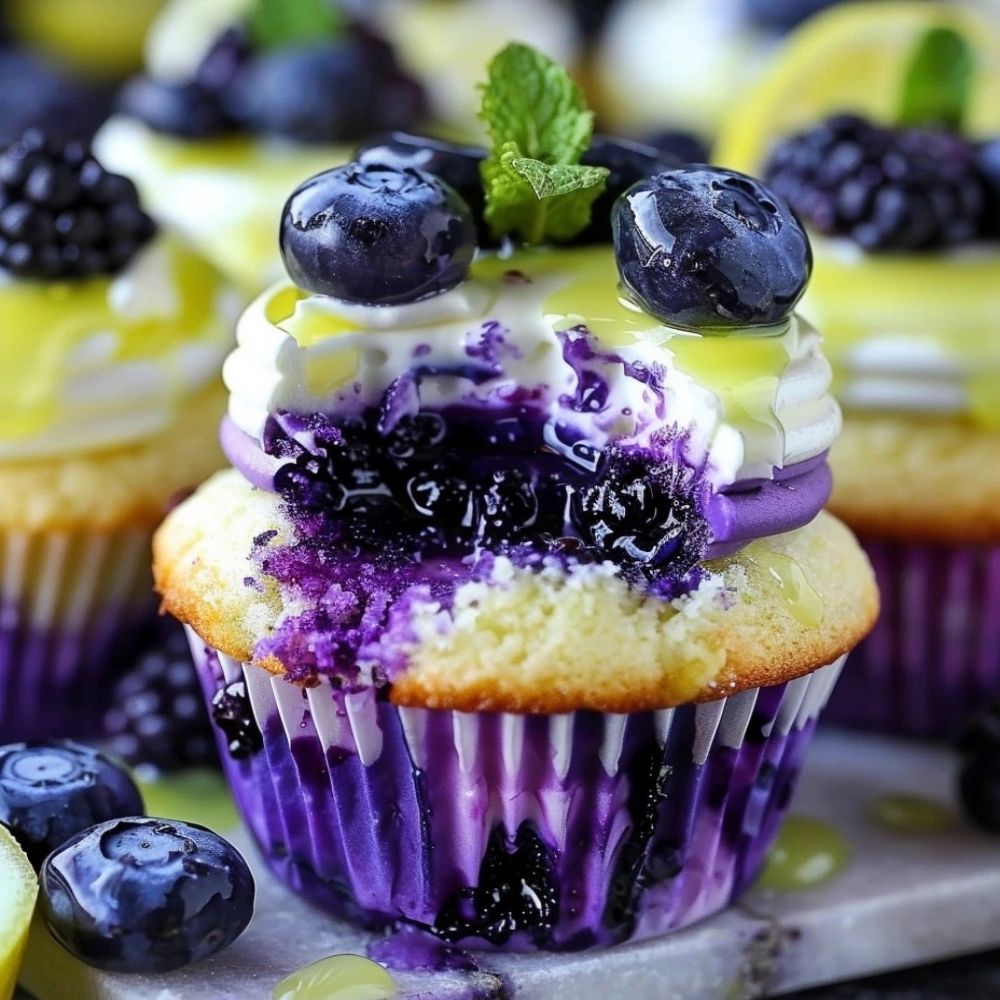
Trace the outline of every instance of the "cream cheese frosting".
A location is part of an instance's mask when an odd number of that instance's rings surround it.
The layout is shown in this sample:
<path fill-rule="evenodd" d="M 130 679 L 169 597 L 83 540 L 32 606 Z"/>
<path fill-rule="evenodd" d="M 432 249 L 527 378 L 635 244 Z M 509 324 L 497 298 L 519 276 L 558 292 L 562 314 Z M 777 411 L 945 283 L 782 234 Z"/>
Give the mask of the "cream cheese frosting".
<path fill-rule="evenodd" d="M 5 362 L 0 381 L 8 405 L 0 421 L 0 461 L 45 458 L 120 446 L 155 435 L 170 424 L 184 400 L 214 379 L 231 342 L 231 330 L 241 302 L 219 275 L 172 237 L 161 235 L 143 249 L 119 275 L 74 282 L 46 283 L 8 279 L 0 283 L 0 334 Z"/>
<path fill-rule="evenodd" d="M 743 480 L 772 479 L 776 470 L 824 455 L 840 431 L 840 412 L 830 393 L 831 371 L 820 350 L 821 338 L 809 324 L 793 316 L 785 327 L 733 336 L 704 336 L 666 326 L 619 299 L 613 261 L 605 248 L 555 252 L 522 252 L 507 260 L 486 258 L 476 263 L 470 279 L 448 293 L 403 307 L 370 307 L 304 294 L 289 284 L 274 286 L 251 305 L 238 325 L 238 347 L 226 361 L 223 375 L 230 392 L 229 419 L 246 435 L 262 443 L 268 419 L 280 413 L 358 412 L 375 404 L 398 376 L 411 369 L 464 372 L 467 377 L 431 378 L 420 385 L 421 405 L 439 407 L 462 403 L 481 404 L 523 391 L 552 403 L 578 390 L 579 373 L 565 360 L 561 338 L 579 338 L 584 327 L 592 337 L 613 403 L 597 414 L 579 413 L 581 434 L 597 449 L 622 438 L 640 443 L 663 422 L 648 387 L 629 373 L 640 367 L 657 367 L 670 421 L 689 434 L 705 455 L 718 488 Z"/>

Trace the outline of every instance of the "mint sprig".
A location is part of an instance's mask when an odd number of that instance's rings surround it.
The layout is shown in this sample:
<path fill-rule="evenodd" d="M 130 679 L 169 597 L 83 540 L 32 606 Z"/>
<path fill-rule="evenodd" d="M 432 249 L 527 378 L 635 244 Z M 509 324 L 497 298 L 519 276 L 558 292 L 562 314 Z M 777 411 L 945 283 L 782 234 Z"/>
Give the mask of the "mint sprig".
<path fill-rule="evenodd" d="M 949 27 L 936 27 L 927 31 L 919 41 L 911 58 L 903 84 L 898 119 L 899 124 L 907 126 L 934 126 L 960 131 L 964 123 L 970 99 L 975 68 L 975 57 L 972 48 L 961 33 Z"/>
<path fill-rule="evenodd" d="M 511 43 L 498 53 L 489 64 L 480 113 L 492 147 L 481 168 L 486 200 L 485 218 L 495 237 L 514 233 L 529 243 L 569 240 L 589 224 L 592 204 L 603 190 L 609 170 L 578 163 L 593 137 L 593 118 L 578 87 L 559 64 L 522 43 Z"/>
<path fill-rule="evenodd" d="M 262 48 L 280 48 L 331 39 L 340 34 L 346 25 L 344 14 L 332 0 L 254 0 L 249 15 L 249 29 L 253 41 Z"/>

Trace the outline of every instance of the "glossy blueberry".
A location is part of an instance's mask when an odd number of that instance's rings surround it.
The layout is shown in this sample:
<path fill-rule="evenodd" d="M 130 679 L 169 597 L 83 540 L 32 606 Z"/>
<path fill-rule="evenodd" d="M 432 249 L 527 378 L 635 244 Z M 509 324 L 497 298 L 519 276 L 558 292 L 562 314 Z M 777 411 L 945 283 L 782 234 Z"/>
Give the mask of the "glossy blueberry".
<path fill-rule="evenodd" d="M 788 316 L 804 291 L 813 265 L 807 234 L 785 203 L 758 181 L 736 172 L 694 165 L 662 173 L 631 187 L 616 203 L 613 216 L 613 232 L 618 270 L 627 289 L 647 311 L 666 323 L 694 329 L 730 328 L 776 324 Z"/>
<path fill-rule="evenodd" d="M 596 135 L 580 160 L 584 165 L 604 167 L 609 170 L 604 192 L 595 200 L 591 214 L 591 224 L 573 241 L 579 243 L 603 243 L 611 240 L 611 217 L 614 204 L 618 197 L 634 184 L 639 181 L 680 165 L 680 161 L 645 144 L 618 138 Z"/>
<path fill-rule="evenodd" d="M 119 98 L 119 106 L 124 113 L 138 119 L 156 131 L 191 139 L 211 137 L 230 131 L 234 125 L 221 107 L 217 95 L 195 81 L 176 82 L 155 80 L 148 77 L 137 77 L 124 87 Z"/>
<path fill-rule="evenodd" d="M 539 513 L 539 502 L 528 473 L 514 466 L 507 465 L 493 470 L 481 487 L 479 498 L 479 515 L 478 540 L 488 548 L 513 540 L 525 529 L 535 523 Z"/>
<path fill-rule="evenodd" d="M 755 23 L 767 29 L 780 32 L 788 31 L 815 14 L 841 1 L 839 0 L 744 0 L 746 14 Z"/>
<path fill-rule="evenodd" d="M 388 454 L 397 459 L 408 458 L 421 451 L 427 450 L 440 444 L 447 434 L 447 426 L 444 419 L 437 413 L 427 411 L 402 417 L 385 436 L 385 447 Z"/>
<path fill-rule="evenodd" d="M 469 207 L 455 191 L 436 177 L 414 168 L 399 169 L 353 163 L 317 175 L 300 186 L 287 201 L 281 220 L 280 243 L 285 266 L 292 280 L 304 289 L 354 302 L 383 305 L 413 301 L 451 288 L 465 277 L 475 251 L 475 229 Z"/>
<path fill-rule="evenodd" d="M 378 137 L 358 148 L 357 159 L 364 164 L 379 164 L 399 169 L 414 167 L 434 175 L 454 189 L 468 204 L 479 229 L 479 245 L 488 245 L 489 231 L 483 222 L 485 203 L 480 167 L 487 153 L 483 147 L 453 144 L 445 141 L 401 132 L 395 132 Z"/>
<path fill-rule="evenodd" d="M 80 832 L 99 822 L 144 811 L 141 795 L 127 772 L 93 748 L 66 740 L 46 743 L 18 743 L 0 747 L 0 821 L 10 829 L 34 865 L 38 867 L 49 853 Z"/>
<path fill-rule="evenodd" d="M 468 529 L 472 523 L 475 504 L 472 487 L 449 462 L 438 461 L 429 463 L 413 472 L 406 480 L 406 495 L 413 510 L 418 516 L 427 518 L 446 528 Z"/>
<path fill-rule="evenodd" d="M 28 128 L 40 127 L 68 138 L 89 140 L 113 108 L 115 91 L 112 87 L 72 77 L 27 47 L 0 47 L 0 148 L 14 141 Z"/>
<path fill-rule="evenodd" d="M 116 972 L 167 972 L 213 955 L 233 942 L 247 926 L 253 914 L 254 880 L 245 861 L 232 845 L 204 827 L 175 821 L 130 817 L 105 822 L 84 831 L 48 857 L 41 871 L 41 904 L 43 917 L 52 935 L 78 959 L 95 967 Z"/>
<path fill-rule="evenodd" d="M 281 136 L 303 142 L 339 142 L 355 140 L 373 131 L 405 127 L 422 111 L 422 93 L 401 75 L 387 73 L 364 47 L 344 41 L 338 44 L 323 43 L 312 46 L 276 49 L 258 55 L 245 66 L 222 95 L 225 108 L 232 117 L 250 131 Z"/>

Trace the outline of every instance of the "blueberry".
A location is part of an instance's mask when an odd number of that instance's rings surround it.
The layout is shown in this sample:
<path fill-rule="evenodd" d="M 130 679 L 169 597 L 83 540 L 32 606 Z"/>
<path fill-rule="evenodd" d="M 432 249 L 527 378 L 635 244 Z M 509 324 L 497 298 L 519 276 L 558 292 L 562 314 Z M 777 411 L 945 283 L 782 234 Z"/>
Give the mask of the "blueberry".
<path fill-rule="evenodd" d="M 167 972 L 211 956 L 231 944 L 245 929 L 253 915 L 254 880 L 244 859 L 227 841 L 201 826 L 174 821 L 130 817 L 103 822 L 79 834 L 48 857 L 41 871 L 41 903 L 43 917 L 52 935 L 78 959 L 99 969 L 121 972 Z"/>
<path fill-rule="evenodd" d="M 211 720 L 222 732 L 226 738 L 228 754 L 234 759 L 247 759 L 263 748 L 263 737 L 253 715 L 246 687 L 246 682 L 242 679 L 229 683 L 215 692 L 211 704 Z"/>
<path fill-rule="evenodd" d="M 394 458 L 409 458 L 418 452 L 427 450 L 434 447 L 442 442 L 447 433 L 446 421 L 438 414 L 431 412 L 422 412 L 417 414 L 404 416 L 386 435 L 386 451 Z"/>
<path fill-rule="evenodd" d="M 281 220 L 281 252 L 289 275 L 301 288 L 351 301 L 377 305 L 395 304 L 413 301 L 451 288 L 465 277 L 475 251 L 475 229 L 469 207 L 456 192 L 436 177 L 414 168 L 399 169 L 353 163 L 319 174 L 302 184 L 287 201 Z"/>
<path fill-rule="evenodd" d="M 975 158 L 976 168 L 984 186 L 985 204 L 981 227 L 983 235 L 993 237 L 1000 235 L 1000 139 L 993 139 L 979 145 L 975 150 Z"/>
<path fill-rule="evenodd" d="M 515 540 L 517 536 L 536 521 L 539 513 L 539 504 L 529 474 L 516 467 L 504 467 L 493 470 L 479 497 L 479 511 L 478 540 L 486 546 L 494 546 Z"/>
<path fill-rule="evenodd" d="M 406 127 L 423 111 L 422 92 L 402 74 L 383 64 L 369 48 L 346 38 L 337 43 L 322 42 L 312 46 L 277 49 L 260 54 L 246 64 L 223 94 L 223 104 L 232 117 L 252 132 L 276 135 L 302 142 L 341 142 L 355 140 L 374 131 Z"/>
<path fill-rule="evenodd" d="M 640 141 L 654 148 L 663 156 L 677 160 L 679 164 L 707 163 L 709 159 L 709 149 L 701 138 L 692 133 L 675 130 L 661 130 L 644 135 Z"/>
<path fill-rule="evenodd" d="M 47 743 L 11 744 L 0 748 L 0 822 L 9 827 L 36 868 L 50 852 L 81 831 L 99 822 L 144 811 L 141 795 L 126 771 L 94 749 L 67 740 Z"/>
<path fill-rule="evenodd" d="M 788 316 L 803 293 L 812 269 L 811 249 L 804 230 L 785 203 L 755 179 L 730 171 L 695 165 L 663 173 L 634 185 L 616 203 L 612 222 L 617 265 L 624 284 L 647 311 L 664 322 L 694 329 L 728 328 L 776 324 Z"/>
<path fill-rule="evenodd" d="M 420 516 L 429 518 L 445 528 L 468 529 L 473 521 L 475 503 L 472 489 L 467 481 L 445 462 L 438 461 L 429 464 L 415 472 L 406 479 L 406 493 L 413 510 Z"/>
<path fill-rule="evenodd" d="M 459 145 L 403 132 L 393 132 L 388 135 L 377 137 L 358 148 L 357 160 L 364 164 L 379 164 L 399 169 L 414 167 L 434 175 L 451 187 L 467 202 L 477 223 L 480 246 L 490 245 L 489 229 L 483 221 L 486 202 L 479 168 L 486 156 L 486 149 L 477 146 Z"/>
<path fill-rule="evenodd" d="M 960 797 L 966 813 L 977 826 L 992 833 L 1000 833 L 1000 702 L 992 702 L 971 722 L 962 734 L 957 746 L 961 759 L 958 784 Z"/>
<path fill-rule="evenodd" d="M 758 25 L 771 30 L 781 32 L 788 31 L 815 14 L 840 1 L 838 0 L 744 0 L 747 16 Z"/>
<path fill-rule="evenodd" d="M 138 119 L 156 131 L 191 139 L 204 138 L 223 134 L 232 129 L 232 122 L 223 110 L 216 94 L 195 81 L 162 81 L 139 76 L 125 85 L 119 98 L 120 109 L 126 114 Z"/>
<path fill-rule="evenodd" d="M 650 451 L 613 448 L 603 456 L 600 476 L 573 494 L 569 512 L 572 525 L 583 540 L 599 556 L 617 563 L 629 579 L 658 579 L 668 575 L 676 580 L 683 579 L 705 555 L 710 531 L 699 502 L 700 482 L 692 470 L 672 463 Z"/>
<path fill-rule="evenodd" d="M 587 165 L 607 168 L 609 172 L 604 192 L 595 200 L 591 214 L 591 224 L 573 241 L 579 243 L 602 243 L 611 241 L 611 216 L 616 199 L 635 183 L 664 171 L 680 165 L 680 161 L 645 144 L 617 138 L 596 135 L 580 161 Z"/>

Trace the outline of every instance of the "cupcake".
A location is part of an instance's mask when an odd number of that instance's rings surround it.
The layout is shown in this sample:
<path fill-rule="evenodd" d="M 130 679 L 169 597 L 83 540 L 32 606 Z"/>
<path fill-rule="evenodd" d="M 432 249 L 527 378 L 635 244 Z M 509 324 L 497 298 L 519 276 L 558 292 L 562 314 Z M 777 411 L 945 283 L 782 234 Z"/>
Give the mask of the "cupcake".
<path fill-rule="evenodd" d="M 373 926 L 408 924 L 469 947 L 576 949 L 646 936 L 689 924 L 726 906 L 753 880 L 788 802 L 816 719 L 850 649 L 871 626 L 878 602 L 869 566 L 846 528 L 821 509 L 830 487 L 825 455 L 840 425 L 817 332 L 791 312 L 810 274 L 809 242 L 786 207 L 750 177 L 700 167 L 655 173 L 624 191 L 610 216 L 592 217 L 612 173 L 581 162 L 592 124 L 579 93 L 556 64 L 525 46 L 509 45 L 491 62 L 482 108 L 492 144 L 483 161 L 484 219 L 439 175 L 389 163 L 354 163 L 314 177 L 291 195 L 280 223 L 288 276 L 249 306 L 223 373 L 232 396 L 221 439 L 234 468 L 216 476 L 170 514 L 154 540 L 154 573 L 166 609 L 186 622 L 235 798 L 268 863 L 286 884 L 333 913 Z M 473 255 L 478 225 L 519 249 Z M 464 149 L 446 157 L 438 142 L 427 162 L 454 177 Z"/>
<path fill-rule="evenodd" d="M 817 271 L 801 310 L 824 330 L 846 426 L 831 459 L 837 485 L 830 507 L 862 536 L 885 597 L 883 618 L 858 653 L 827 717 L 841 723 L 925 737 L 954 735 L 1000 686 L 1000 649 L 996 642 L 996 587 L 1000 568 L 1000 481 L 994 471 L 1000 461 L 1000 321 L 994 288 L 1000 274 L 1000 145 L 1000 26 L 959 5 L 861 5 L 842 8 L 811 23 L 748 101 L 746 121 L 733 121 L 719 149 L 720 162 L 762 172 L 775 190 L 785 195 L 813 233 Z M 846 80 L 838 60 L 849 50 L 857 71 Z M 753 136 L 746 124 L 766 125 L 772 126 Z"/>
<path fill-rule="evenodd" d="M 175 238 L 159 231 L 141 208 L 131 181 L 105 170 L 80 143 L 57 141 L 31 130 L 0 155 L 0 326 L 5 332 L 3 387 L 8 402 L 0 422 L 0 569 L 4 579 L 0 642 L 0 734 L 6 741 L 96 732 L 110 681 L 127 659 L 132 641 L 153 619 L 148 551 L 152 530 L 177 492 L 194 486 L 222 464 L 213 429 L 226 406 L 218 372 L 230 344 L 235 302 L 221 277 Z"/>
<path fill-rule="evenodd" d="M 422 90 L 400 70 L 389 46 L 322 0 L 290 3 L 285 0 L 174 0 L 153 26 L 147 44 L 147 74 L 131 82 L 122 92 L 119 111 L 100 132 L 94 145 L 104 162 L 134 178 L 155 217 L 185 235 L 208 259 L 252 295 L 284 273 L 275 246 L 275 221 L 290 190 L 308 176 L 348 159 L 359 138 L 405 126 L 424 113 Z"/>

